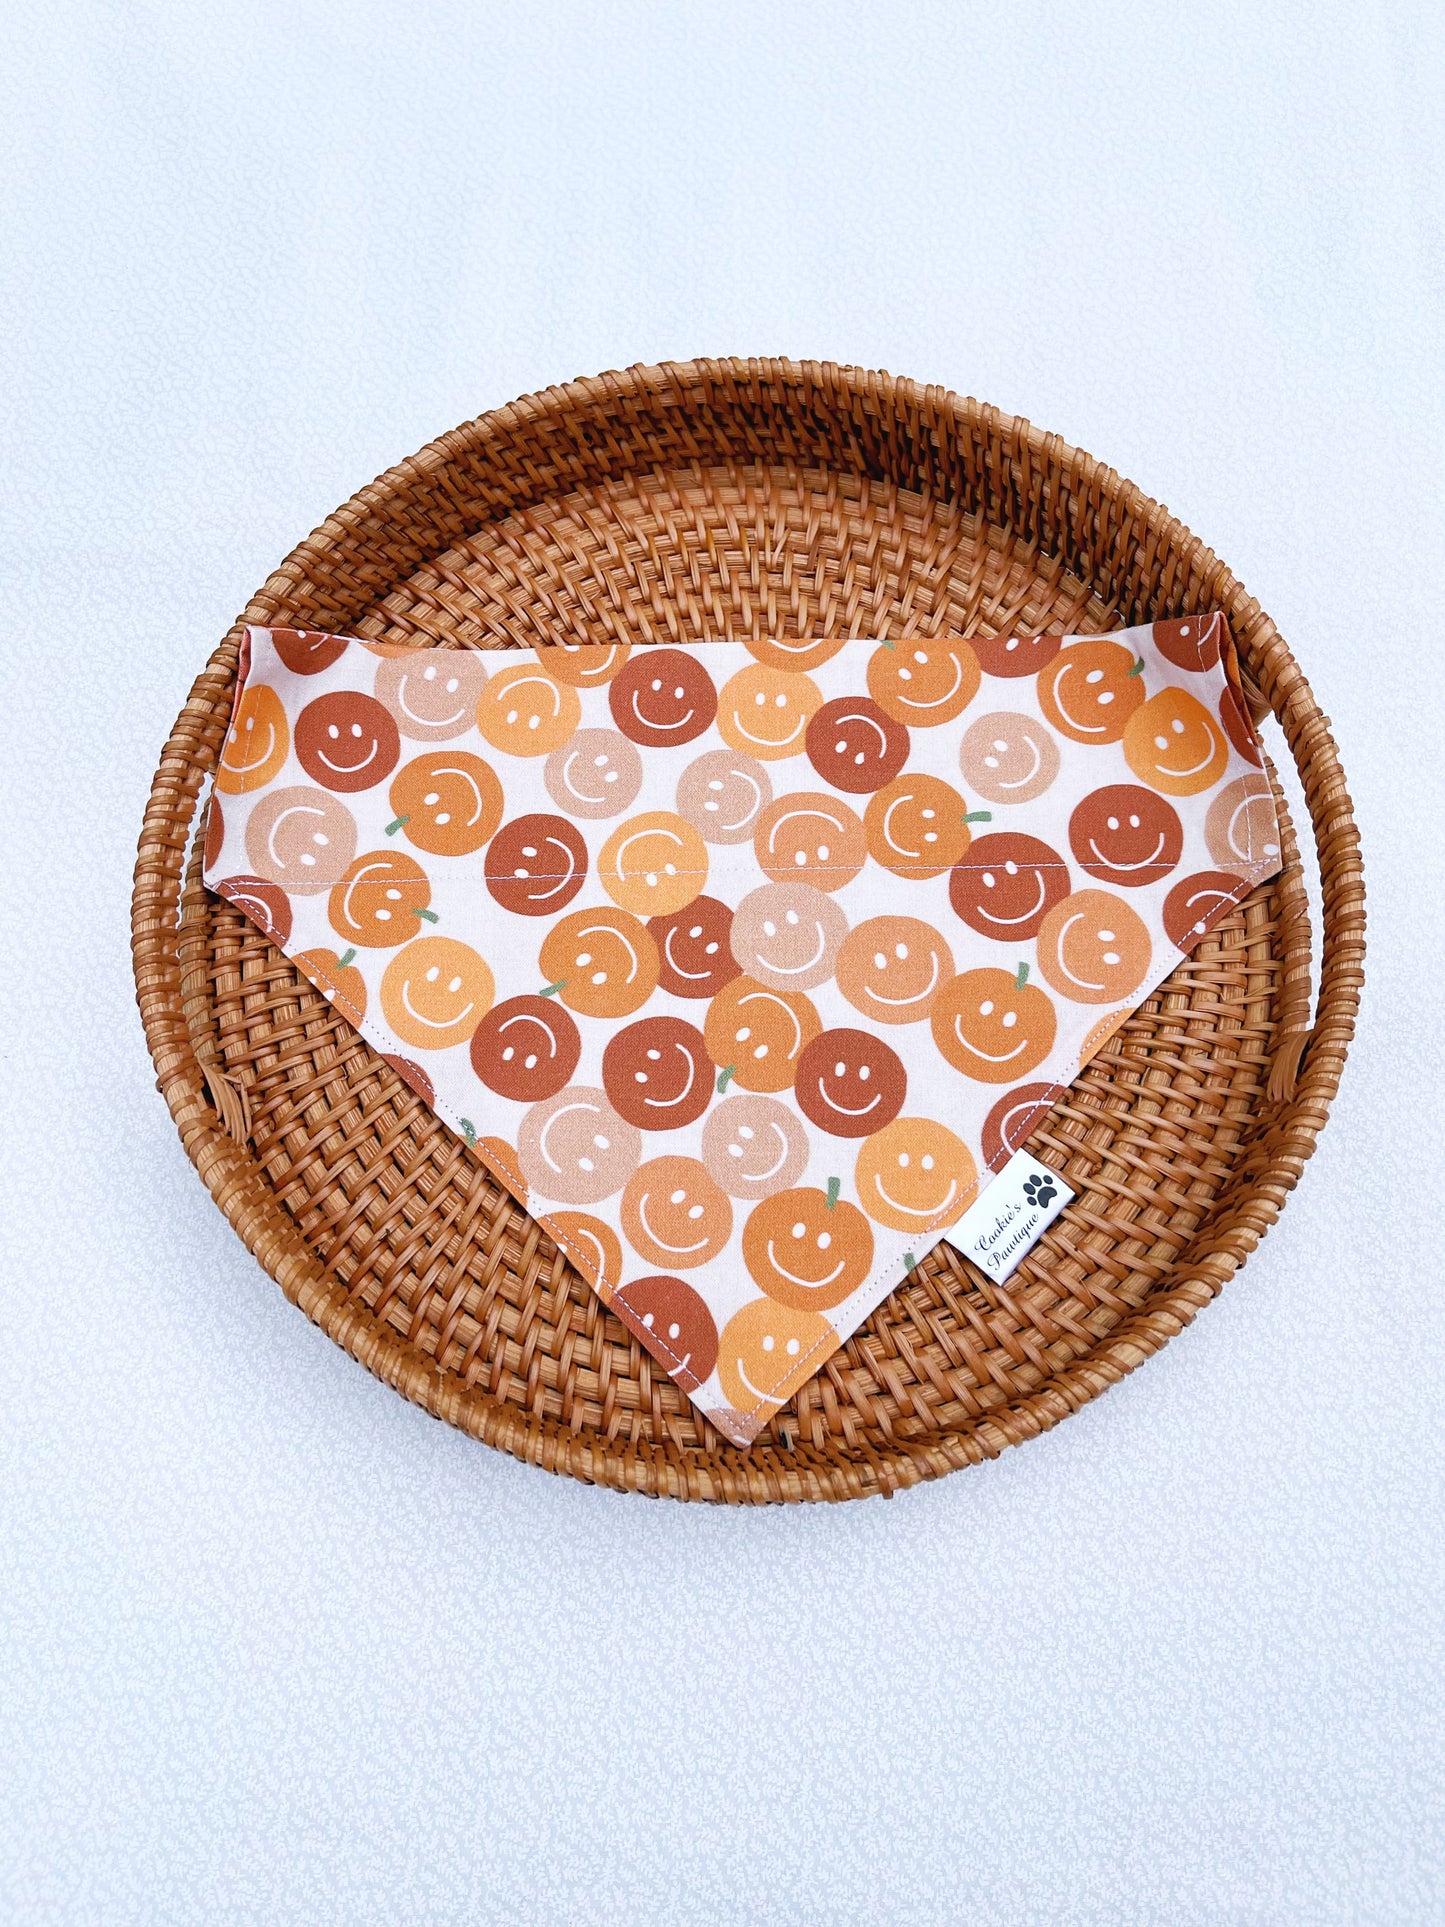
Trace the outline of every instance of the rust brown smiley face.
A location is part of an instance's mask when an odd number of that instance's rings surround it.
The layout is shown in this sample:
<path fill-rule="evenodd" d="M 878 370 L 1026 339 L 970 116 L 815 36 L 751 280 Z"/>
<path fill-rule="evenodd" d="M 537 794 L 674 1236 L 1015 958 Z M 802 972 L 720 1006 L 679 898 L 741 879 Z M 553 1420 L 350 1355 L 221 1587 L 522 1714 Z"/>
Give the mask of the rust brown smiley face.
<path fill-rule="evenodd" d="M 646 926 L 657 945 L 660 962 L 658 981 L 661 988 L 678 997 L 709 999 L 742 972 L 732 953 L 730 941 L 733 913 L 723 902 L 702 894 L 671 915 L 651 918 Z"/>
<path fill-rule="evenodd" d="M 680 1279 L 665 1273 L 630 1281 L 612 1296 L 612 1307 L 685 1393 L 696 1391 L 711 1374 L 717 1361 L 718 1335 L 715 1323 L 702 1296 Z"/>
<path fill-rule="evenodd" d="M 868 1032 L 840 1027 L 822 1032 L 804 1050 L 798 1064 L 794 1095 L 806 1118 L 834 1137 L 859 1138 L 871 1135 L 896 1119 L 908 1094 L 905 1066 L 891 1048 Z"/>
<path fill-rule="evenodd" d="M 1183 828 L 1177 812 L 1165 798 L 1139 785 L 1107 785 L 1085 796 L 1072 813 L 1069 826 L 1070 847 L 1075 860 L 1086 873 L 1105 883 L 1134 888 L 1160 881 L 1177 866 L 1183 849 Z"/>
<path fill-rule="evenodd" d="M 359 692 L 342 690 L 319 697 L 301 711 L 295 722 L 294 745 L 299 761 L 312 780 L 331 792 L 350 793 L 369 789 L 387 777 L 400 759 L 400 740 L 396 722 L 380 701 Z"/>
<path fill-rule="evenodd" d="M 615 723 L 625 737 L 646 748 L 661 748 L 688 743 L 702 734 L 711 724 L 717 711 L 717 692 L 705 668 L 694 656 L 671 648 L 649 647 L 635 651 L 609 685 L 609 703 Z"/>
<path fill-rule="evenodd" d="M 644 1130 L 670 1130 L 691 1124 L 705 1112 L 711 1099 L 716 1072 L 701 1032 L 684 1020 L 667 1015 L 641 1019 L 613 1035 L 603 1054 L 603 1085 L 616 1112 L 628 1122 Z"/>
<path fill-rule="evenodd" d="M 544 813 L 524 815 L 501 827 L 488 848 L 485 863 L 485 880 L 492 897 L 506 910 L 525 916 L 547 916 L 563 909 L 578 893 L 587 874 L 587 848 L 578 830 L 563 817 Z"/>
<path fill-rule="evenodd" d="M 1051 664 L 1063 648 L 1063 636 L 1051 635 L 995 637 L 971 637 L 972 647 L 983 671 L 992 677 L 1016 679 L 1036 675 Z"/>
<path fill-rule="evenodd" d="M 273 647 L 287 669 L 298 675 L 317 674 L 329 667 L 345 653 L 348 645 L 346 639 L 323 632 L 288 629 L 273 629 L 269 632 Z"/>
<path fill-rule="evenodd" d="M 557 1000 L 526 993 L 504 1001 L 489 1010 L 471 1039 L 470 1063 L 483 1084 L 502 1097 L 531 1105 L 555 1095 L 568 1084 L 580 1058 L 581 1042 L 577 1025 Z"/>
<path fill-rule="evenodd" d="M 849 793 L 871 794 L 896 777 L 909 757 L 910 743 L 909 729 L 889 715 L 870 697 L 840 697 L 821 705 L 807 726 L 805 745 L 808 758 L 818 775 L 832 786 Z"/>
<path fill-rule="evenodd" d="M 1022 833 L 1004 832 L 977 838 L 950 874 L 950 902 L 960 918 L 980 935 L 1013 944 L 1036 935 L 1050 909 L 1070 893 L 1068 865 L 1047 843 Z"/>

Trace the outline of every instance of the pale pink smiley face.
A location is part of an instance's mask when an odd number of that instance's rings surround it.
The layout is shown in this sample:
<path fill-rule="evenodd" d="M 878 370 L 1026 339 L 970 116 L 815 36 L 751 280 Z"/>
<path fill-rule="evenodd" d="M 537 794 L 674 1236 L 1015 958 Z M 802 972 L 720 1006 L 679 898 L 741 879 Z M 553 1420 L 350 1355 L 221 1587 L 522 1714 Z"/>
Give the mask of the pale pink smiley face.
<path fill-rule="evenodd" d="M 574 1084 L 532 1107 L 522 1120 L 518 1141 L 519 1158 L 529 1186 L 544 1197 L 566 1204 L 589 1204 L 617 1193 L 636 1169 L 641 1156 L 641 1133 L 616 1113 L 603 1090 Z"/>
<path fill-rule="evenodd" d="M 560 808 L 583 820 L 601 820 L 619 814 L 635 800 L 642 786 L 642 760 L 637 748 L 616 730 L 591 728 L 578 730 L 571 740 L 549 755 L 544 774 L 549 793 Z"/>
<path fill-rule="evenodd" d="M 382 660 L 375 679 L 375 696 L 391 713 L 401 734 L 413 740 L 438 741 L 452 739 L 472 727 L 478 700 L 487 680 L 486 670 L 478 655 L 466 650 L 416 650 Z"/>
<path fill-rule="evenodd" d="M 710 843 L 728 845 L 751 841 L 761 814 L 773 800 L 772 783 L 763 764 L 747 754 L 730 748 L 707 752 L 690 764 L 679 779 L 676 795 L 677 811 Z"/>
<path fill-rule="evenodd" d="M 809 1150 L 808 1138 L 794 1112 L 771 1097 L 750 1094 L 727 1098 L 709 1113 L 702 1134 L 702 1158 L 713 1180 L 733 1197 L 756 1202 L 796 1183 L 808 1164 Z"/>
<path fill-rule="evenodd" d="M 246 826 L 245 840 L 248 857 L 256 874 L 298 895 L 314 895 L 330 889 L 344 877 L 356 854 L 357 827 L 350 809 L 331 793 L 298 784 L 265 794 L 253 809 Z"/>
<path fill-rule="evenodd" d="M 805 883 L 769 884 L 746 894 L 735 911 L 729 936 L 734 957 L 746 973 L 775 990 L 805 990 L 825 982 L 833 973 L 837 955 L 849 928 L 846 915 L 832 897 Z"/>
<path fill-rule="evenodd" d="M 1051 732 L 1036 719 L 1019 713 L 996 712 L 980 718 L 965 733 L 960 748 L 960 768 L 971 789 L 987 801 L 1000 804 L 1028 802 L 1046 792 L 1057 778 L 1061 762 L 1059 749 Z"/>

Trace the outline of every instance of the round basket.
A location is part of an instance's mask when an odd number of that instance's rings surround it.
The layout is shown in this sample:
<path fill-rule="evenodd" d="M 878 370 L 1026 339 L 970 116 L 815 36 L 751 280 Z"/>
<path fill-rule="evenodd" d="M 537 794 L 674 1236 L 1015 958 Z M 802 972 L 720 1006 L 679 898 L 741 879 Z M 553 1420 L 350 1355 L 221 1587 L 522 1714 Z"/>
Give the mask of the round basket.
<path fill-rule="evenodd" d="M 133 911 L 134 975 L 157 1078 L 190 1156 L 219 1206 L 289 1298 L 367 1368 L 432 1414 L 549 1471 L 647 1494 L 739 1502 L 840 1499 L 892 1491 L 986 1458 L 1051 1426 L 1120 1378 L 1193 1320 L 1272 1224 L 1326 1120 L 1353 1028 L 1363 963 L 1363 881 L 1351 808 L 1327 723 L 1276 628 L 1212 553 L 1129 482 L 1025 422 L 935 388 L 832 365 L 743 360 L 634 368 L 530 396 L 444 436 L 361 491 L 294 551 L 240 618 L 431 646 L 522 646 L 564 640 L 643 643 L 842 632 L 859 637 L 1102 630 L 1221 607 L 1231 620 L 1250 694 L 1278 717 L 1308 797 L 1324 890 L 1319 1009 L 1310 1019 L 1310 918 L 1288 817 L 1283 875 L 1256 890 L 1118 1031 L 1030 1140 L 1080 1194 L 1006 1286 L 996 1286 L 942 1244 L 743 1453 L 721 1439 L 485 1169 L 253 925 L 200 884 L 197 807 L 228 721 L 241 632 L 230 631 L 193 687 L 159 763 L 140 842 Z"/>

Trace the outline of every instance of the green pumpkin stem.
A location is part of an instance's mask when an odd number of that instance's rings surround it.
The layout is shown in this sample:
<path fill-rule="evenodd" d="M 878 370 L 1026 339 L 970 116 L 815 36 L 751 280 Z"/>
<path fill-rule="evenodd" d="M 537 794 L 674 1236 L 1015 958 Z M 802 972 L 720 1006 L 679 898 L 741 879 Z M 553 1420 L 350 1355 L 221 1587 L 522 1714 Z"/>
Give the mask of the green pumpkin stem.
<path fill-rule="evenodd" d="M 992 812 L 982 811 L 967 813 L 961 820 L 966 824 L 980 822 L 992 822 Z"/>
<path fill-rule="evenodd" d="M 398 832 L 410 819 L 409 814 L 404 814 L 399 816 L 386 827 L 385 834 L 391 836 Z"/>
<path fill-rule="evenodd" d="M 1144 660 L 1141 655 L 1136 660 L 1132 668 L 1128 673 L 1129 678 L 1135 677 L 1141 674 L 1146 666 Z"/>
<path fill-rule="evenodd" d="M 1027 985 L 1029 974 L 1029 966 L 1025 961 L 1019 964 L 1016 980 L 1016 989 L 1021 990 Z"/>
<path fill-rule="evenodd" d="M 438 914 L 427 908 L 421 908 L 414 911 L 418 918 L 424 919 L 434 924 L 439 923 L 439 919 Z"/>
<path fill-rule="evenodd" d="M 338 968 L 343 970 L 349 967 L 355 959 L 357 953 L 354 947 L 348 947 L 344 954 L 338 959 Z"/>
<path fill-rule="evenodd" d="M 725 1093 L 728 1084 L 735 1074 L 735 1066 L 730 1065 L 722 1070 L 716 1085 L 716 1094 L 721 1095 Z"/>
<path fill-rule="evenodd" d="M 539 994 L 544 998 L 557 994 L 565 988 L 567 980 L 563 979 L 543 988 Z"/>
<path fill-rule="evenodd" d="M 906 1270 L 910 1273 L 916 1266 L 918 1261 L 912 1251 L 907 1251 L 904 1255 Z"/>
<path fill-rule="evenodd" d="M 836 1177 L 829 1177 L 827 1191 L 827 1208 L 831 1210 L 837 1203 L 841 1188 L 841 1180 Z"/>
<path fill-rule="evenodd" d="M 476 1141 L 475 1127 L 469 1119 L 460 1118 L 458 1122 L 469 1148 L 474 1146 Z"/>

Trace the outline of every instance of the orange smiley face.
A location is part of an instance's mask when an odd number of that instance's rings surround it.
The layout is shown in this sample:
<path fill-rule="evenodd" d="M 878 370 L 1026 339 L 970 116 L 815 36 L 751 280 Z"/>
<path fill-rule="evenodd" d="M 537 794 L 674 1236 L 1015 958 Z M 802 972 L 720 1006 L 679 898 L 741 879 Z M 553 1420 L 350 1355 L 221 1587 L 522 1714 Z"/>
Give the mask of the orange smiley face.
<path fill-rule="evenodd" d="M 248 684 L 239 701 L 223 748 L 216 776 L 216 787 L 226 794 L 245 794 L 260 789 L 282 770 L 290 749 L 290 734 L 284 705 L 276 691 L 264 683 Z"/>
<path fill-rule="evenodd" d="M 381 980 L 381 1002 L 384 1018 L 397 1037 L 416 1048 L 436 1051 L 467 1042 L 494 999 L 494 977 L 486 961 L 468 946 L 448 937 L 428 936 L 414 940 L 391 960 Z"/>
<path fill-rule="evenodd" d="M 899 1118 L 865 1141 L 855 1167 L 855 1185 L 864 1210 L 874 1221 L 906 1234 L 918 1234 L 952 1225 L 964 1214 L 978 1190 L 977 1163 L 963 1140 L 940 1124 L 923 1118 Z"/>
<path fill-rule="evenodd" d="M 644 923 L 621 909 L 598 908 L 573 912 L 557 920 L 540 947 L 539 962 L 543 976 L 569 1009 L 586 1016 L 612 1018 L 631 1014 L 647 1002 L 658 982 L 660 961 L 656 943 Z"/>
<path fill-rule="evenodd" d="M 1039 968 L 1052 988 L 1072 1001 L 1086 1003 L 1116 1003 L 1132 995 L 1147 978 L 1152 951 L 1148 930 L 1140 916 L 1121 898 L 1104 890 L 1086 889 L 1072 893 L 1049 911 L 1038 934 L 1037 945 Z"/>
<path fill-rule="evenodd" d="M 873 1263 L 874 1239 L 868 1220 L 856 1206 L 838 1199 L 838 1180 L 832 1179 L 826 1191 L 809 1185 L 778 1192 L 755 1206 L 743 1230 L 743 1260 L 753 1281 L 774 1301 L 795 1310 L 826 1311 L 840 1304 L 864 1282 Z"/>
<path fill-rule="evenodd" d="M 541 645 L 536 651 L 537 659 L 549 675 L 559 682 L 581 689 L 600 687 L 613 681 L 631 654 L 631 644 L 558 643 Z"/>
<path fill-rule="evenodd" d="M 1129 720 L 1146 700 L 1142 660 L 1124 645 L 1101 638 L 1076 643 L 1063 649 L 1037 677 L 1038 701 L 1046 719 L 1065 736 L 1080 743 L 1102 745 L 1121 741 Z"/>
<path fill-rule="evenodd" d="M 840 990 L 854 1008 L 874 1021 L 897 1026 L 926 1019 L 939 986 L 952 980 L 955 973 L 952 952 L 942 936 L 923 920 L 895 915 L 869 919 L 855 927 L 841 945 L 834 972 Z"/>
<path fill-rule="evenodd" d="M 985 1083 L 1010 1083 L 1042 1063 L 1053 1046 L 1057 1030 L 1056 1012 L 1047 994 L 1027 981 L 1029 968 L 1025 963 L 1014 976 L 1002 969 L 987 967 L 964 972 L 937 993 L 930 1015 L 933 1040 L 946 1061 L 967 1077 Z"/>
<path fill-rule="evenodd" d="M 812 1375 L 821 1361 L 840 1341 L 824 1315 L 806 1308 L 792 1308 L 765 1296 L 743 1306 L 726 1324 L 719 1340 L 717 1375 L 732 1411 L 716 1415 L 729 1434 L 738 1421 L 776 1410 Z"/>
<path fill-rule="evenodd" d="M 778 798 L 760 815 L 754 837 L 754 849 L 760 867 L 772 881 L 783 883 L 800 878 L 825 892 L 835 891 L 854 879 L 863 868 L 868 852 L 864 825 L 846 804 L 823 793 L 796 793 Z"/>
<path fill-rule="evenodd" d="M 535 663 L 524 659 L 516 666 L 499 670 L 491 676 L 477 701 L 476 722 L 481 734 L 496 749 L 520 757 L 546 756 L 569 740 L 580 723 L 581 705 L 576 687 L 556 681 Z"/>
<path fill-rule="evenodd" d="M 690 1269 L 707 1263 L 724 1250 L 732 1234 L 733 1216 L 730 1200 L 697 1159 L 669 1155 L 643 1163 L 626 1184 L 621 1201 L 621 1226 L 631 1246 L 645 1259 L 668 1269 Z"/>
<path fill-rule="evenodd" d="M 786 672 L 809 672 L 825 664 L 844 647 L 847 638 L 843 636 L 831 636 L 823 638 L 755 638 L 744 641 L 749 653 L 759 662 L 774 669 Z"/>
<path fill-rule="evenodd" d="M 294 960 L 311 982 L 356 1025 L 364 1019 L 368 999 L 365 979 L 349 960 L 355 952 L 348 950 L 345 961 L 331 949 L 321 948 L 297 954 Z"/>
<path fill-rule="evenodd" d="M 868 851 L 885 869 L 907 880 L 923 881 L 945 873 L 966 853 L 971 839 L 970 820 L 991 821 L 990 812 L 969 813 L 963 797 L 946 782 L 927 774 L 904 771 L 870 797 L 864 819 Z"/>
<path fill-rule="evenodd" d="M 621 1244 L 612 1228 L 599 1218 L 583 1212 L 565 1210 L 548 1213 L 541 1222 L 606 1305 L 622 1280 L 623 1261 Z"/>
<path fill-rule="evenodd" d="M 707 848 L 697 830 L 681 816 L 669 811 L 654 811 L 632 818 L 620 825 L 605 842 L 598 858 L 598 876 L 609 897 L 623 909 L 643 917 L 668 916 L 690 904 L 704 889 L 709 871 Z"/>
<path fill-rule="evenodd" d="M 1123 739 L 1125 758 L 1142 783 L 1167 795 L 1188 796 L 1208 790 L 1223 776 L 1228 764 L 1228 746 L 1221 731 L 1206 708 L 1188 692 L 1171 685 L 1145 703 L 1130 717 Z"/>
<path fill-rule="evenodd" d="M 808 675 L 774 669 L 755 662 L 732 676 L 719 693 L 716 726 L 725 743 L 733 749 L 766 762 L 793 756 L 803 752 L 808 723 L 822 705 L 822 693 Z"/>
<path fill-rule="evenodd" d="M 913 729 L 947 724 L 961 714 L 978 692 L 982 674 L 978 658 L 969 643 L 960 639 L 883 643 L 870 659 L 867 671 L 867 687 L 874 701 L 894 720 Z"/>
<path fill-rule="evenodd" d="M 387 828 L 388 836 L 404 829 L 407 841 L 430 855 L 455 856 L 472 854 L 489 842 L 501 823 L 504 807 L 501 785 L 487 762 L 469 752 L 442 750 L 423 753 L 404 765 L 392 780 L 388 799 L 395 818 Z"/>
<path fill-rule="evenodd" d="M 428 911 L 431 893 L 427 874 L 413 859 L 398 851 L 372 851 L 357 857 L 341 880 L 332 888 L 328 900 L 328 921 L 348 945 L 375 948 L 392 948 L 419 934 L 419 920 L 437 921 Z"/>
<path fill-rule="evenodd" d="M 711 999 L 704 1023 L 705 1044 L 713 1061 L 723 1067 L 719 1091 L 732 1081 L 748 1092 L 774 1093 L 792 1087 L 803 1049 L 822 1032 L 822 1023 L 816 1008 L 805 994 L 772 989 L 746 974 L 735 978 Z"/>

